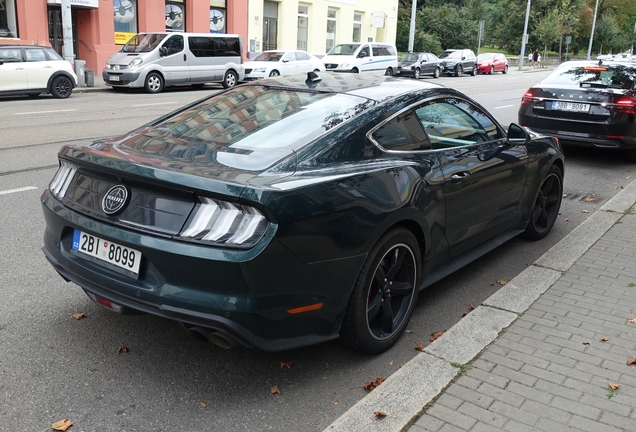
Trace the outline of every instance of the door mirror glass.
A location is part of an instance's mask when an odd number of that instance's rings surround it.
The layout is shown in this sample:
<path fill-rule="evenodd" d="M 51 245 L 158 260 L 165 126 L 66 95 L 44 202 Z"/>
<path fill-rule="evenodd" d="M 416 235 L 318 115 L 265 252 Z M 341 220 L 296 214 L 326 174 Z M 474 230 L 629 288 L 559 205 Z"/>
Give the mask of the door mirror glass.
<path fill-rule="evenodd" d="M 507 139 L 508 143 L 513 144 L 526 144 L 530 141 L 530 137 L 527 131 L 523 128 L 515 123 L 511 123 L 508 128 L 507 134 Z"/>
<path fill-rule="evenodd" d="M 168 54 L 168 52 L 167 48 L 162 46 L 162 47 L 159 48 L 159 53 L 161 57 L 167 56 Z"/>

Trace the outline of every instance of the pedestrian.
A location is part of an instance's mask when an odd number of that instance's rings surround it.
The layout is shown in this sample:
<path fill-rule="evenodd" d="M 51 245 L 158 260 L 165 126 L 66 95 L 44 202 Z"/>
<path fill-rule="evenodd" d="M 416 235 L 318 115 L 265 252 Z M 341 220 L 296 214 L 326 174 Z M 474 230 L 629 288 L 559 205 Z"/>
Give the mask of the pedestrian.
<path fill-rule="evenodd" d="M 541 56 L 539 53 L 537 57 L 537 62 L 539 67 L 542 67 L 541 60 Z"/>
<path fill-rule="evenodd" d="M 529 66 L 532 65 L 533 57 L 533 55 L 531 51 L 528 55 L 528 64 Z"/>
<path fill-rule="evenodd" d="M 538 60 L 539 52 L 538 48 L 535 48 L 535 50 L 532 54 L 533 61 L 534 63 L 535 68 L 537 65 Z"/>

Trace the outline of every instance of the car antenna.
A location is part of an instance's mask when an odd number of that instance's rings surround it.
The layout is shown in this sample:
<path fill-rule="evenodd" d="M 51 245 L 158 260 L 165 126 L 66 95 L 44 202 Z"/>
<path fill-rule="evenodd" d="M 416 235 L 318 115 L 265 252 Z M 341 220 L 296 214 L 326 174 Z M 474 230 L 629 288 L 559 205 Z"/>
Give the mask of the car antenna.
<path fill-rule="evenodd" d="M 598 66 L 602 66 L 602 59 L 599 59 L 598 64 Z"/>
<path fill-rule="evenodd" d="M 315 72 L 313 71 L 311 71 L 307 73 L 307 78 L 305 82 L 309 85 L 309 84 L 316 83 L 320 82 L 322 80 L 320 76 Z"/>

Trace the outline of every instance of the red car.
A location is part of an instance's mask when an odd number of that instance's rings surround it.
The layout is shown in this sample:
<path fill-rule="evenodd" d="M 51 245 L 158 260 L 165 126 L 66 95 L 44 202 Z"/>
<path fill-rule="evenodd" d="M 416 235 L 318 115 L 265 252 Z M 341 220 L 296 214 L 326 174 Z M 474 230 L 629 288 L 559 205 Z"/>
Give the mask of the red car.
<path fill-rule="evenodd" d="M 502 54 L 498 53 L 484 53 L 477 56 L 478 70 L 479 73 L 486 73 L 491 74 L 494 72 L 501 72 L 505 75 L 508 71 L 508 61 L 506 57 Z"/>

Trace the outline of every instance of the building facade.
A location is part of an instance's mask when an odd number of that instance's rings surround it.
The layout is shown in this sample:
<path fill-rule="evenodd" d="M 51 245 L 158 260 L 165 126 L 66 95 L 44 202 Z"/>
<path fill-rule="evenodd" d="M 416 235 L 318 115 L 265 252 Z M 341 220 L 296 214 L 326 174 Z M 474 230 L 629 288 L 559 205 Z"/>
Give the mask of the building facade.
<path fill-rule="evenodd" d="M 268 49 L 301 49 L 320 56 L 325 54 L 330 48 L 339 43 L 371 41 L 395 44 L 397 25 L 398 0 L 281 0 L 277 1 L 263 0 L 250 0 L 248 15 L 248 39 L 247 48 L 251 56 Z"/>
<path fill-rule="evenodd" d="M 73 49 L 76 59 L 85 60 L 87 69 L 100 73 L 110 56 L 120 49 L 135 33 L 146 31 L 182 31 L 208 33 L 230 33 L 239 34 L 245 42 L 247 35 L 247 22 L 248 0 L 70 0 L 73 30 Z M 0 0 L 0 46 L 8 44 L 39 45 L 51 46 L 61 54 L 63 40 L 62 29 L 61 0 Z"/>

